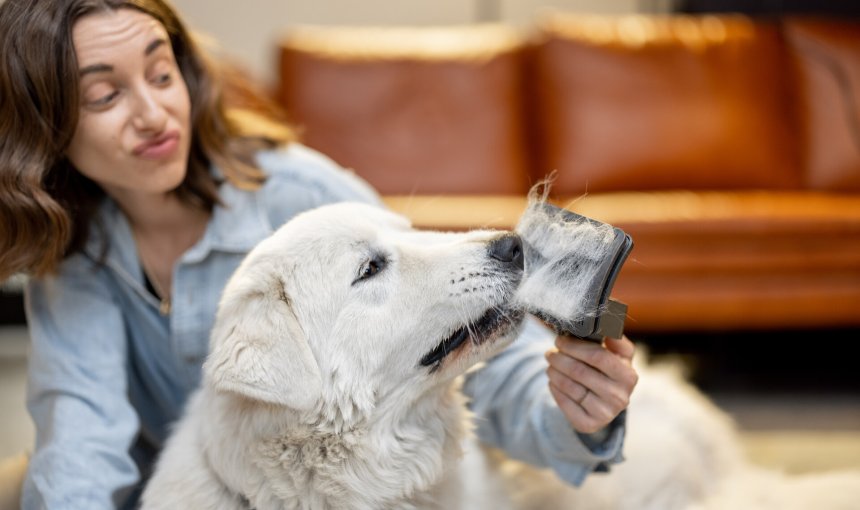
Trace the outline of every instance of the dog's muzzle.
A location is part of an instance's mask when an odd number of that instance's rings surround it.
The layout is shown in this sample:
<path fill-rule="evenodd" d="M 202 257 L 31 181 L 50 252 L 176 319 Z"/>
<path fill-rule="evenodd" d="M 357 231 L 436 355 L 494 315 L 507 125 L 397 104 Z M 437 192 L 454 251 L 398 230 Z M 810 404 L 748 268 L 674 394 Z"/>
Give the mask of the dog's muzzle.
<path fill-rule="evenodd" d="M 492 338 L 498 337 L 509 331 L 523 319 L 524 311 L 510 305 L 515 290 L 521 279 L 524 267 L 524 252 L 521 238 L 516 233 L 507 233 L 490 241 L 487 245 L 487 258 L 495 262 L 494 273 L 498 275 L 503 285 L 507 285 L 511 289 L 501 302 L 488 308 L 482 316 L 475 320 L 465 324 L 439 343 L 436 347 L 421 358 L 420 365 L 432 367 L 431 370 L 436 370 L 441 364 L 442 360 L 469 341 L 474 345 L 479 345 Z"/>
<path fill-rule="evenodd" d="M 491 241 L 488 246 L 488 253 L 491 258 L 503 264 L 512 266 L 514 269 L 524 270 L 524 259 L 523 244 L 519 235 L 510 233 Z"/>

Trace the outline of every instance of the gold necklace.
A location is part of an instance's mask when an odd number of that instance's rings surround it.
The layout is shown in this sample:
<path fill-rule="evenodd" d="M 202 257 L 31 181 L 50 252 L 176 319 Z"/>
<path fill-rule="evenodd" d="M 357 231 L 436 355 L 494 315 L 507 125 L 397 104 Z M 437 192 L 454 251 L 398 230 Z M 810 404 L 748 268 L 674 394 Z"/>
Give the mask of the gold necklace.
<path fill-rule="evenodd" d="M 139 254 L 141 265 L 146 277 L 152 285 L 158 296 L 160 298 L 159 311 L 162 315 L 168 315 L 171 310 L 171 299 L 170 294 L 165 292 L 161 284 L 155 276 L 155 272 L 150 269 L 143 254 Z"/>

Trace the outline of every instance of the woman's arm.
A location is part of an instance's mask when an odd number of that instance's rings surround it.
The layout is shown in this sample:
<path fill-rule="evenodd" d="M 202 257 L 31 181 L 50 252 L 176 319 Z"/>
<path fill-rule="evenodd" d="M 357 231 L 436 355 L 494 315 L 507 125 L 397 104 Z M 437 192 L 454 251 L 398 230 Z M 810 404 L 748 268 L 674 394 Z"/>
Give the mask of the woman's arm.
<path fill-rule="evenodd" d="M 139 478 L 138 469 L 128 453 L 139 429 L 138 418 L 127 398 L 127 351 L 122 317 L 106 286 L 91 268 L 80 267 L 58 276 L 30 282 L 26 291 L 28 320 L 32 343 L 29 365 L 28 408 L 36 427 L 36 447 L 30 462 L 24 486 L 23 508 L 69 508 L 114 509 L 122 502 Z"/>
<path fill-rule="evenodd" d="M 551 395 L 547 374 L 546 352 L 554 347 L 555 334 L 530 317 L 525 323 L 523 331 L 514 343 L 480 369 L 469 374 L 463 389 L 472 400 L 471 407 L 476 416 L 477 433 L 482 441 L 505 450 L 510 457 L 543 467 L 551 467 L 564 481 L 579 485 L 590 472 L 608 469 L 609 464 L 620 462 L 625 420 L 623 412 L 605 428 L 593 434 L 580 434 L 575 431 Z"/>

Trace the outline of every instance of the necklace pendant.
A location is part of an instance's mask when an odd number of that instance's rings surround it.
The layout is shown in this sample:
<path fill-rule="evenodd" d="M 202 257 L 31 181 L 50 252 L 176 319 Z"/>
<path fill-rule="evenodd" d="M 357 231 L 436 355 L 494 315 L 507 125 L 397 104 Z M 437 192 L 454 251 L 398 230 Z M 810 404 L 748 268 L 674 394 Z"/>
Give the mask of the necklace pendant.
<path fill-rule="evenodd" d="M 165 316 L 170 314 L 171 308 L 171 304 L 170 300 L 171 299 L 165 298 L 160 301 L 159 310 L 160 313 Z"/>

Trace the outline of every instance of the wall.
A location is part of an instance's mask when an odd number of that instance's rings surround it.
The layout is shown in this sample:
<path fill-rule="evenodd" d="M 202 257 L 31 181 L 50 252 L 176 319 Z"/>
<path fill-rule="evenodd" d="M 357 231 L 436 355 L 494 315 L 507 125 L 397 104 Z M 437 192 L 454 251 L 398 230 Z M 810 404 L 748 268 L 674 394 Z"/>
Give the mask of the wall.
<path fill-rule="evenodd" d="M 273 49 L 279 34 L 296 24 L 429 25 L 468 23 L 479 21 L 501 21 L 518 25 L 525 25 L 531 22 L 541 9 L 550 8 L 584 12 L 607 13 L 624 13 L 661 10 L 663 2 L 655 0 L 459 0 L 407 1 L 385 0 L 317 0 L 313 1 L 251 0 L 240 2 L 233 0 L 173 0 L 174 4 L 191 27 L 212 36 L 228 52 L 240 58 L 258 78 L 271 82 L 274 77 L 275 54 Z"/>

